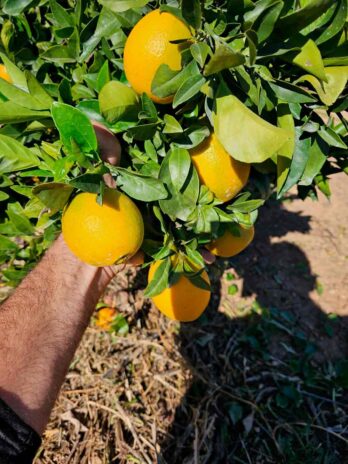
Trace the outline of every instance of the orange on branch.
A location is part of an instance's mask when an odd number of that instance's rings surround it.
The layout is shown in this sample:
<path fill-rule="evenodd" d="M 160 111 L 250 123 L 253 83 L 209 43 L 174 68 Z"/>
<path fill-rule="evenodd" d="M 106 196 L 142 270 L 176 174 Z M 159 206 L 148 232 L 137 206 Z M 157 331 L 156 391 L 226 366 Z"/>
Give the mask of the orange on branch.
<path fill-rule="evenodd" d="M 250 165 L 236 160 L 232 158 L 219 141 L 214 133 L 213 133 L 198 146 L 190 151 L 192 161 L 198 173 L 201 182 L 209 188 L 220 201 L 227 202 L 240 192 L 240 191 L 246 184 L 248 180 L 250 172 Z"/>
<path fill-rule="evenodd" d="M 96 266 L 106 266 L 126 261 L 136 253 L 142 244 L 144 233 L 144 226 L 141 214 L 134 202 L 124 194 L 114 189 L 106 189 L 103 199 L 103 204 L 99 205 L 96 200 L 97 195 L 92 193 L 81 193 L 75 197 L 64 211 L 62 219 L 62 230 L 64 239 L 70 249 L 78 258 L 87 263 Z"/>
<path fill-rule="evenodd" d="M 172 70 L 181 70 L 181 45 L 170 43 L 173 41 L 192 38 L 192 35 L 188 27 L 178 18 L 172 14 L 167 12 L 161 12 L 158 8 L 146 15 L 135 25 L 127 39 L 124 51 L 124 68 L 127 79 L 135 91 L 139 94 L 145 93 L 155 102 L 164 104 L 169 103 L 173 100 L 173 96 L 162 98 L 158 97 L 152 93 L 151 88 L 152 81 L 160 65 L 165 64 L 169 66 Z"/>
<path fill-rule="evenodd" d="M 211 294 L 210 290 L 203 289 L 196 286 L 184 275 L 180 275 L 178 281 L 170 287 L 166 288 L 159 294 L 153 297 L 152 300 L 156 307 L 166 316 L 171 319 L 186 322 L 193 321 L 201 315 L 208 305 Z M 148 277 L 149 283 L 154 277 L 155 273 L 161 262 L 160 260 L 155 262 L 150 265 Z M 207 272 L 204 270 L 200 276 L 210 285 L 210 281 Z"/>
<path fill-rule="evenodd" d="M 220 237 L 206 245 L 206 248 L 212 253 L 217 256 L 228 258 L 234 256 L 238 254 L 242 251 L 250 244 L 254 237 L 254 227 L 248 228 L 238 226 L 239 235 L 235 235 L 228 230 Z"/>

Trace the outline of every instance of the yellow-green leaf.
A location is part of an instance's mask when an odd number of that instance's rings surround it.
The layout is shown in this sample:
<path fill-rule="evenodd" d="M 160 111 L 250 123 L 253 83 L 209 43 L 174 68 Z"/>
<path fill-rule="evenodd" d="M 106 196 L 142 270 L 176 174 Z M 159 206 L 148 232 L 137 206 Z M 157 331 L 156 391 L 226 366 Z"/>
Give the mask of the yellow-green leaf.
<path fill-rule="evenodd" d="M 309 39 L 305 44 L 301 49 L 301 50 L 295 57 L 290 60 L 293 64 L 303 69 L 307 72 L 315 76 L 322 81 L 326 81 L 327 79 L 325 72 L 324 66 L 320 51 L 313 40 Z"/>
<path fill-rule="evenodd" d="M 326 67 L 325 71 L 327 78 L 327 82 L 322 83 L 315 77 L 311 75 L 306 75 L 301 77 L 300 81 L 308 81 L 313 87 L 316 91 L 320 99 L 325 105 L 329 106 L 333 105 L 344 90 L 346 86 L 348 79 L 348 66 L 335 66 L 331 67 Z"/>
<path fill-rule="evenodd" d="M 291 134 L 286 130 L 273 125 L 260 117 L 253 112 L 234 96 L 229 95 L 218 99 L 216 104 L 217 110 L 213 117 L 214 126 L 216 135 L 227 151 L 232 157 L 240 161 L 248 163 L 261 163 L 279 151 L 291 138 Z"/>
<path fill-rule="evenodd" d="M 101 90 L 99 94 L 99 101 L 101 113 L 109 123 L 114 123 L 119 120 L 134 120 L 139 109 L 138 104 L 138 97 L 134 90 L 126 85 L 118 81 L 109 81 Z"/>
<path fill-rule="evenodd" d="M 294 152 L 295 146 L 295 126 L 293 117 L 287 103 L 279 103 L 277 110 L 277 122 L 278 126 L 282 128 L 287 130 L 291 135 L 290 139 L 284 144 L 279 151 L 275 160 L 273 156 L 273 159 L 277 165 L 277 191 L 280 192 L 285 182 L 289 172 L 292 157 Z"/>
<path fill-rule="evenodd" d="M 278 127 L 285 129 L 291 135 L 288 141 L 283 145 L 278 153 L 280 155 L 291 159 L 294 151 L 295 145 L 295 126 L 294 119 L 291 112 L 288 103 L 280 103 L 277 108 L 277 123 Z"/>

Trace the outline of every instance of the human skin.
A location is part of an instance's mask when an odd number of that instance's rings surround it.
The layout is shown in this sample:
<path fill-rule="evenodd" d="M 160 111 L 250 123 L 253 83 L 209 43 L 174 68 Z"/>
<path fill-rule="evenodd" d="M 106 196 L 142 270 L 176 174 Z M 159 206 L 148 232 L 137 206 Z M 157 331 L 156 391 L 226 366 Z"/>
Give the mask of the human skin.
<path fill-rule="evenodd" d="M 0 308 L 0 328 L 2 335 L 0 339 L 0 397 L 29 425 L 40 434 L 44 431 L 52 408 L 70 363 L 100 296 L 114 274 L 113 268 L 97 268 L 81 262 L 70 252 L 61 235 L 51 247 L 37 266 L 23 281 L 12 295 Z"/>

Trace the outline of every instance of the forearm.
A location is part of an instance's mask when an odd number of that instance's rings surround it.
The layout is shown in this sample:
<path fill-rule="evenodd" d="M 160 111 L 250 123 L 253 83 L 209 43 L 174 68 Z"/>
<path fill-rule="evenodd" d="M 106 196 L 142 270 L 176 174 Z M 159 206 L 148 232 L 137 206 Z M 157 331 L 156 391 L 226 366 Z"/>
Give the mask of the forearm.
<path fill-rule="evenodd" d="M 8 300 L 0 307 L 0 395 L 24 421 L 40 433 L 44 430 L 51 410 L 71 360 L 101 293 L 112 276 L 111 271 L 94 267 L 84 264 L 72 255 L 60 236 L 36 268 L 31 272 Z"/>

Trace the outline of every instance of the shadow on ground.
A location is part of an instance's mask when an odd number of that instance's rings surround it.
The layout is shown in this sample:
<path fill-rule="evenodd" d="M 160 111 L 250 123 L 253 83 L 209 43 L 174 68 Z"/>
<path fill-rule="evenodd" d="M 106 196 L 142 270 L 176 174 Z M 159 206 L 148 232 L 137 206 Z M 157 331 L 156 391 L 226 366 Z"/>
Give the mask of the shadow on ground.
<path fill-rule="evenodd" d="M 197 322 L 182 325 L 177 340 L 182 356 L 192 373 L 192 382 L 175 414 L 173 425 L 161 447 L 161 454 L 158 459 L 160 464 L 293 463 L 328 464 L 348 462 L 346 456 L 348 440 L 348 373 L 347 348 L 348 332 L 346 318 L 328 316 L 310 299 L 310 292 L 317 287 L 316 278 L 303 251 L 292 243 L 276 240 L 293 230 L 306 234 L 310 231 L 309 217 L 289 212 L 275 202 L 264 208 L 257 226 L 256 238 L 248 250 L 230 261 L 220 261 L 211 268 L 213 295 L 209 309 Z M 242 277 L 242 297 L 228 294 L 236 291 L 235 274 Z"/>

